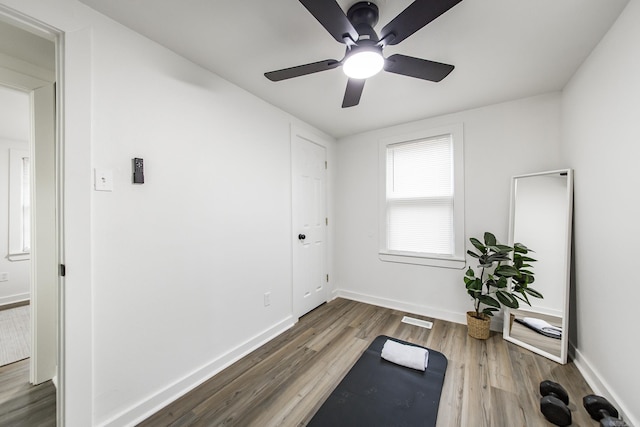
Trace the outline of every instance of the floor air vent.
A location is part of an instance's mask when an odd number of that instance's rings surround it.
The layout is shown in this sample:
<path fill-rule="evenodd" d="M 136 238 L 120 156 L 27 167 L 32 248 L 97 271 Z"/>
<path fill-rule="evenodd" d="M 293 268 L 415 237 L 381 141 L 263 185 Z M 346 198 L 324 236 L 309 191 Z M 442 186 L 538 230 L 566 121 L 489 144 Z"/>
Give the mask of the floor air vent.
<path fill-rule="evenodd" d="M 404 316 L 402 320 L 403 323 L 405 323 L 425 328 L 430 329 L 432 328 L 433 324 L 432 322 L 418 319 L 406 316 Z"/>

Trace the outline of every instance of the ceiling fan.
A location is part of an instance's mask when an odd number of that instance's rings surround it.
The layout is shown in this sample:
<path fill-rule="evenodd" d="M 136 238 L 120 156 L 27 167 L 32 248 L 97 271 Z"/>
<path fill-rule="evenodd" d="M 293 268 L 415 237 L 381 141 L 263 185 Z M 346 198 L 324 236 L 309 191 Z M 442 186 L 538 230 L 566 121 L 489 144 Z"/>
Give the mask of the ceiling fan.
<path fill-rule="evenodd" d="M 366 79 L 376 74 L 383 69 L 388 72 L 436 82 L 441 81 L 454 69 L 453 65 L 397 54 L 384 58 L 381 52 L 386 45 L 396 45 L 450 9 L 463 0 L 416 0 L 380 30 L 380 38 L 373 28 L 378 22 L 378 8 L 374 3 L 364 1 L 358 2 L 351 6 L 346 15 L 335 0 L 299 0 L 320 23 L 337 41 L 346 45 L 346 53 L 342 60 L 330 59 L 265 73 L 265 77 L 272 81 L 279 81 L 336 68 L 342 66 L 345 74 L 349 77 L 342 105 L 343 108 L 355 106 L 359 103 Z"/>

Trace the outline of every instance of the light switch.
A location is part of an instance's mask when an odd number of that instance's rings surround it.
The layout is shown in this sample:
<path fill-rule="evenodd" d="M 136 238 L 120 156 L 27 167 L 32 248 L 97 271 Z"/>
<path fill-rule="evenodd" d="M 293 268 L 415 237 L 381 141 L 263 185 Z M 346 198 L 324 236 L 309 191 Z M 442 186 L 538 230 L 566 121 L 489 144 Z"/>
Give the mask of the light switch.
<path fill-rule="evenodd" d="M 94 185 L 96 191 L 113 191 L 113 170 L 101 169 L 96 168 L 94 171 L 94 176 L 95 180 Z"/>

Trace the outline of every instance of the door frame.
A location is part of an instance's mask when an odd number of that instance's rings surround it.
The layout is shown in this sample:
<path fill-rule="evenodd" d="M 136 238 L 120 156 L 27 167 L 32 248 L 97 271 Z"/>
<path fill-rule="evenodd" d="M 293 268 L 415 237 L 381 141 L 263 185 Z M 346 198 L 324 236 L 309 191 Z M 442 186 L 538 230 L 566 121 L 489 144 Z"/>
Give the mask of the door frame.
<path fill-rule="evenodd" d="M 30 91 L 31 126 L 32 132 L 30 143 L 31 167 L 31 239 L 31 337 L 30 382 L 35 385 L 51 380 L 57 381 L 56 375 L 57 357 L 57 338 L 59 318 L 57 314 L 59 281 L 58 271 L 59 261 L 58 204 L 56 140 L 55 133 L 55 81 Z M 49 322 L 52 318 L 56 320 L 52 326 Z"/>
<path fill-rule="evenodd" d="M 301 318 L 295 298 L 294 267 L 294 251 L 298 243 L 296 238 L 297 232 L 295 220 L 295 196 L 293 191 L 295 166 L 294 163 L 294 145 L 297 136 L 324 148 L 327 165 L 325 177 L 325 211 L 327 218 L 331 218 L 332 210 L 331 198 L 332 190 L 332 160 L 333 148 L 331 143 L 325 138 L 307 129 L 291 124 L 290 129 L 291 187 L 291 296 L 292 300 L 291 311 L 296 320 Z M 330 279 L 326 282 L 325 297 L 325 302 L 329 302 L 333 297 L 331 276 L 333 276 L 332 271 L 332 261 L 330 248 L 333 241 L 332 237 L 333 221 L 330 219 L 325 231 L 324 257 L 325 261 L 325 268 Z"/>
<path fill-rule="evenodd" d="M 63 33 L 57 29 L 0 4 L 0 20 L 7 24 L 14 26 L 53 42 L 55 51 L 55 70 L 50 77 L 40 70 L 33 72 L 19 71 L 0 66 L 0 79 L 3 84 L 30 94 L 30 107 L 32 118 L 31 129 L 35 127 L 35 105 L 39 98 L 38 89 L 53 85 L 53 94 L 55 98 L 54 117 L 54 145 L 53 149 L 55 182 L 54 183 L 55 224 L 54 239 L 55 253 L 53 257 L 59 265 L 63 263 L 64 247 L 63 178 L 62 119 L 62 91 L 63 39 Z M 56 388 L 56 425 L 64 425 L 63 409 L 64 405 L 63 344 L 64 336 L 62 302 L 63 277 L 54 272 L 56 278 L 48 278 L 56 283 L 55 312 L 56 321 L 55 330 L 56 334 L 55 343 L 56 348 L 54 352 L 56 360 L 53 377 Z M 31 334 L 32 350 L 29 379 L 32 384 L 40 382 L 38 373 L 41 363 L 37 361 L 35 350 L 38 346 L 36 324 L 37 312 L 31 315 Z M 35 241 L 31 248 L 31 300 L 37 300 L 37 289 L 35 273 L 34 256 L 38 250 Z M 32 137 L 29 142 L 29 149 L 32 157 L 36 150 L 36 140 Z M 36 188 L 36 180 L 32 181 L 32 201 Z M 35 222 L 32 216 L 32 227 Z"/>

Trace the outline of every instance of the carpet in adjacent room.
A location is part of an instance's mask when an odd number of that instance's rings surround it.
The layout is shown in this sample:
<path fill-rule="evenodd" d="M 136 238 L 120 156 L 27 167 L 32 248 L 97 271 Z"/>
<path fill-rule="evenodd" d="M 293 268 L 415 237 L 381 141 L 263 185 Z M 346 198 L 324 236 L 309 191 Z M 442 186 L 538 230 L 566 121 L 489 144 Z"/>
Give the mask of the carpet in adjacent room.
<path fill-rule="evenodd" d="M 0 310 L 0 367 L 30 357 L 30 305 L 27 305 L 4 310 Z"/>

